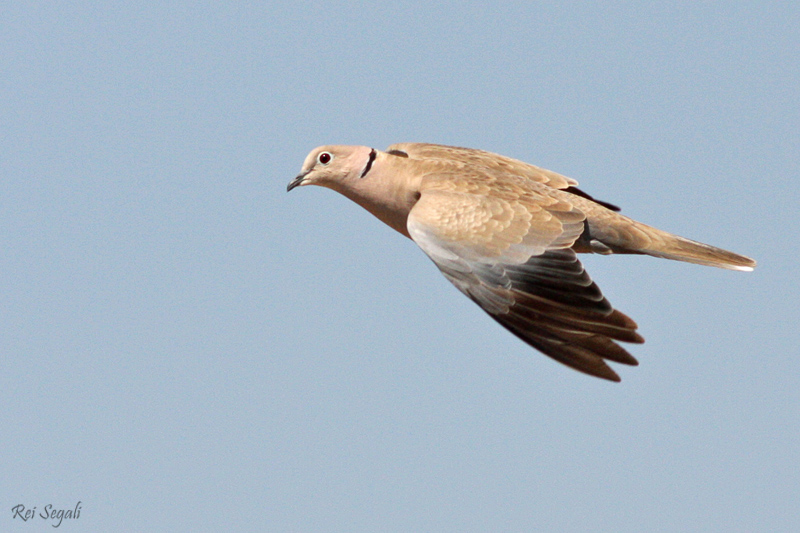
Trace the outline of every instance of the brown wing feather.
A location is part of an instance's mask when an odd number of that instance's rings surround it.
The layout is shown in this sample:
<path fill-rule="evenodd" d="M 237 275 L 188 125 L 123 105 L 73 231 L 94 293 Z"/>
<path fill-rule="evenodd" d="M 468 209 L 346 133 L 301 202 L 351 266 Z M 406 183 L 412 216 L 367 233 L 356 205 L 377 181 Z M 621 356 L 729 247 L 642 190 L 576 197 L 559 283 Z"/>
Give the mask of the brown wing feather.
<path fill-rule="evenodd" d="M 457 161 L 465 164 L 473 168 L 482 168 L 497 172 L 523 177 L 556 189 L 564 189 L 577 186 L 578 182 L 573 179 L 551 171 L 511 158 L 490 152 L 475 149 L 424 143 L 397 143 L 388 147 L 387 151 L 404 152 L 410 159 L 435 160 L 446 161 L 450 163 Z"/>
<path fill-rule="evenodd" d="M 603 360 L 635 365 L 637 361 L 614 341 L 640 343 L 644 340 L 636 332 L 635 322 L 612 307 L 588 275 L 570 247 L 583 231 L 583 214 L 561 198 L 550 197 L 530 185 L 521 185 L 514 180 L 498 180 L 485 176 L 480 180 L 462 176 L 458 181 L 447 176 L 427 180 L 420 199 L 409 215 L 408 227 L 410 235 L 433 260 L 448 279 L 499 323 L 525 342 L 556 360 L 585 373 L 615 381 L 620 378 Z M 482 187 L 491 187 L 491 193 L 483 192 Z"/>
<path fill-rule="evenodd" d="M 495 320 L 528 344 L 557 360 L 580 371 L 617 382 L 619 377 L 604 363 L 603 359 L 631 365 L 639 363 L 614 340 L 641 344 L 644 340 L 636 331 L 636 323 L 625 315 L 614 309 L 585 271 L 572 250 L 553 250 L 532 258 L 523 265 L 473 265 L 473 273 L 483 287 L 487 287 L 499 297 L 503 296 L 510 302 L 505 310 L 489 313 Z M 468 292 L 470 297 L 480 305 L 481 301 Z"/>

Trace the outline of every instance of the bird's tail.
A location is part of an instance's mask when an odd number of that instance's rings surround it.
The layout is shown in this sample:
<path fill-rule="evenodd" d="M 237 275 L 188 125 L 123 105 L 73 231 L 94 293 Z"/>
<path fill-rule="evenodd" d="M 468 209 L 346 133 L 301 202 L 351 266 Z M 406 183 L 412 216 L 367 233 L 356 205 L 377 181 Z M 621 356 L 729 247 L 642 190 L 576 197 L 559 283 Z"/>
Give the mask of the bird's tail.
<path fill-rule="evenodd" d="M 657 230 L 655 230 L 669 237 L 660 239 L 654 247 L 641 249 L 642 252 L 652 256 L 733 270 L 744 271 L 752 271 L 756 265 L 756 261 L 748 257 L 719 248 Z"/>
<path fill-rule="evenodd" d="M 740 271 L 752 271 L 756 265 L 756 261 L 748 257 L 672 234 L 633 220 L 618 213 L 613 213 L 611 220 L 607 219 L 597 225 L 589 221 L 593 250 L 602 253 L 628 253 L 645 254 L 657 257 Z M 602 251 L 605 246 L 607 251 Z"/>

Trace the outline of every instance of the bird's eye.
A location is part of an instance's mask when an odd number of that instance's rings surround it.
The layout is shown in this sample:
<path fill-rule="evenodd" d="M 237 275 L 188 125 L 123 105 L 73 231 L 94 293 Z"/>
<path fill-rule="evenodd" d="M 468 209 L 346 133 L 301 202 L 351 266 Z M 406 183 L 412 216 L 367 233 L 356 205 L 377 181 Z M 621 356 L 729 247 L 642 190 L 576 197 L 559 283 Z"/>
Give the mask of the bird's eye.
<path fill-rule="evenodd" d="M 327 152 L 321 152 L 318 156 L 317 160 L 319 164 L 323 165 L 327 165 L 333 159 L 333 155 L 331 153 Z"/>

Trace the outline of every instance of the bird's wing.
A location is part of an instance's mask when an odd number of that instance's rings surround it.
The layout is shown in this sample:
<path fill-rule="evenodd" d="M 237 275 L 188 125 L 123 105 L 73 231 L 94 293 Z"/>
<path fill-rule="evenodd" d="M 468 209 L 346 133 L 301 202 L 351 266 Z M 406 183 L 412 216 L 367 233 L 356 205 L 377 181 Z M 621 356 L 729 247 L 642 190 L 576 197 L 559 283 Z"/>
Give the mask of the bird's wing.
<path fill-rule="evenodd" d="M 427 177 L 419 199 L 409 214 L 407 225 L 409 234 L 452 283 L 498 322 L 525 342 L 560 362 L 591 375 L 615 381 L 620 379 L 603 359 L 636 366 L 637 361 L 613 340 L 640 343 L 644 341 L 636 332 L 635 322 L 612 307 L 586 272 L 570 247 L 584 230 L 585 215 L 565 200 L 551 197 L 522 181 L 495 180 L 492 176 L 446 173 Z"/>
<path fill-rule="evenodd" d="M 499 172 L 511 175 L 519 176 L 555 189 L 560 189 L 587 199 L 614 211 L 620 211 L 619 207 L 604 201 L 598 200 L 578 188 L 578 181 L 564 175 L 511 158 L 494 153 L 475 149 L 425 143 L 397 143 L 388 147 L 387 152 L 397 154 L 404 154 L 408 157 L 414 159 L 433 161 L 437 160 L 449 163 L 458 162 L 469 168 L 484 168 L 491 172 Z"/>
<path fill-rule="evenodd" d="M 473 167 L 482 167 L 492 170 L 520 176 L 556 189 L 565 189 L 578 186 L 578 181 L 562 175 L 512 158 L 481 150 L 424 143 L 396 143 L 387 148 L 387 152 L 401 152 L 407 154 L 409 158 L 418 159 L 456 161 L 462 162 Z"/>

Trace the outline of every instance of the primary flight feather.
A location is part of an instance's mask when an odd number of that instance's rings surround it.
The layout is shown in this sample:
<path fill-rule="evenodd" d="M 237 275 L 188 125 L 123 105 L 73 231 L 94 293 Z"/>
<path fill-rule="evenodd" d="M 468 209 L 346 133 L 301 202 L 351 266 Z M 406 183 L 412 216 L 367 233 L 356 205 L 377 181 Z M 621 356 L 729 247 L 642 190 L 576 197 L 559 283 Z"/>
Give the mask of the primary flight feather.
<path fill-rule="evenodd" d="M 513 334 L 552 358 L 581 372 L 613 381 L 621 380 L 605 360 L 631 365 L 639 364 L 618 342 L 644 343 L 633 320 L 613 308 L 580 264 L 575 253 L 641 254 L 748 272 L 757 264 L 750 258 L 661 231 L 621 215 L 617 207 L 595 199 L 579 189 L 575 180 L 521 161 L 480 150 L 421 143 L 399 143 L 383 151 L 361 146 L 321 146 L 307 156 L 300 174 L 286 187 L 289 191 L 299 186 L 317 185 L 333 189 L 362 206 L 386 224 L 415 241 L 457 288 Z"/>

